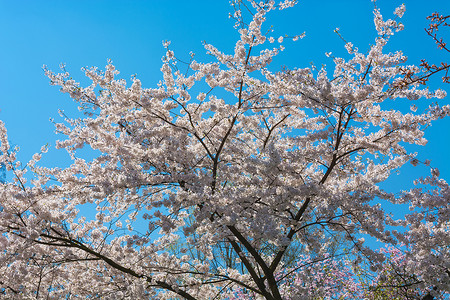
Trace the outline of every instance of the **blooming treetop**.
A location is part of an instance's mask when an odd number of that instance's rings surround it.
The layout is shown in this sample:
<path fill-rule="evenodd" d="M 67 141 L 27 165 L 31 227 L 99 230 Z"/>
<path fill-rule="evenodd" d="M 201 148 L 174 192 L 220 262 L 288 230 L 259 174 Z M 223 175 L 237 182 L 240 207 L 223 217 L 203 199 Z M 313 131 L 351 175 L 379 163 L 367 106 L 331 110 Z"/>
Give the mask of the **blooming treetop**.
<path fill-rule="evenodd" d="M 56 130 L 66 137 L 56 145 L 72 154 L 73 162 L 67 169 L 38 167 L 40 152 L 23 169 L 15 157 L 16 151 L 9 147 L 5 126 L 0 122 L 0 160 L 13 175 L 13 181 L 0 184 L 0 245 L 1 291 L 6 297 L 29 298 L 68 298 L 141 299 L 146 298 L 227 299 L 235 297 L 257 299 L 361 298 L 363 291 L 355 282 L 355 272 L 368 263 L 371 273 L 386 280 L 389 254 L 368 247 L 361 236 L 366 235 L 397 248 L 391 248 L 402 261 L 389 270 L 401 267 L 411 281 L 395 281 L 399 289 L 411 286 L 417 291 L 440 294 L 450 291 L 449 186 L 432 167 L 430 176 L 417 180 L 417 188 L 396 194 L 385 191 L 378 185 L 407 162 L 420 163 L 405 145 L 425 145 L 424 129 L 435 120 L 449 115 L 450 107 L 433 103 L 421 112 L 413 104 L 408 112 L 391 109 L 388 104 L 391 100 L 402 101 L 445 97 L 443 90 L 430 91 L 417 83 L 399 84 L 406 69 L 412 77 L 421 69 L 407 64 L 403 52 L 387 53 L 384 49 L 393 34 L 404 26 L 395 20 L 384 20 L 378 9 L 373 10 L 378 36 L 365 54 L 350 43 L 345 44 L 350 58 L 334 57 L 335 70 L 300 68 L 273 72 L 268 68 L 272 60 L 282 49 L 283 38 L 271 37 L 263 28 L 266 15 L 272 11 L 293 6 L 296 1 L 233 1 L 233 17 L 240 35 L 232 54 L 227 54 L 207 43 L 205 47 L 215 60 L 211 62 L 188 61 L 186 73 L 178 68 L 179 62 L 166 42 L 167 51 L 161 69 L 164 78 L 156 88 L 143 88 L 139 79 L 133 78 L 130 88 L 110 62 L 103 71 L 96 68 L 84 69 L 92 84 L 82 88 L 67 72 L 57 73 L 45 69 L 52 85 L 58 85 L 76 101 L 86 116 L 56 124 Z M 411 210 L 398 219 L 386 213 L 380 203 L 407 204 Z M 91 160 L 81 159 L 76 150 L 84 147 L 95 149 L 99 155 Z M 91 220 L 83 215 L 83 207 L 96 208 L 97 214 Z M 394 11 L 399 19 L 406 9 L 402 6 Z M 145 219 L 145 228 L 137 224 L 138 219 Z"/>

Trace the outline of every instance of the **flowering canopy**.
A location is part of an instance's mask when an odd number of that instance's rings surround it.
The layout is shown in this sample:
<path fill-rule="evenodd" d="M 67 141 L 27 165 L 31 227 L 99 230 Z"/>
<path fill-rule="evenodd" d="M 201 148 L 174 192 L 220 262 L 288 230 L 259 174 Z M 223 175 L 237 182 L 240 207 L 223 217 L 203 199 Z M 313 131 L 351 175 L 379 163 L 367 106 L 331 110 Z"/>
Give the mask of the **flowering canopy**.
<path fill-rule="evenodd" d="M 263 299 L 362 298 L 370 293 L 358 279 L 364 270 L 390 286 L 372 287 L 373 292 L 407 289 L 417 296 L 430 290 L 435 296 L 450 291 L 449 187 L 434 167 L 429 177 L 418 180 L 417 188 L 397 194 L 386 192 L 378 185 L 406 163 L 421 164 L 405 144 L 425 145 L 424 130 L 432 121 L 449 115 L 450 107 L 432 103 L 422 112 L 413 104 L 409 113 L 389 108 L 389 100 L 412 101 L 424 98 L 444 98 L 446 93 L 440 90 L 432 92 L 416 83 L 400 84 L 406 69 L 412 77 L 421 69 L 407 64 L 402 52 L 386 53 L 384 49 L 392 35 L 404 26 L 395 20 L 385 20 L 376 8 L 374 18 L 378 36 L 367 52 L 362 53 L 350 43 L 346 44 L 350 59 L 334 57 L 335 70 L 300 68 L 272 72 L 268 67 L 273 58 L 283 49 L 283 37 L 275 38 L 264 32 L 263 25 L 268 12 L 293 6 L 295 1 L 276 2 L 234 1 L 232 16 L 240 35 L 232 54 L 226 54 L 208 43 L 204 47 L 214 58 L 213 62 L 197 62 L 192 55 L 185 73 L 178 69 L 179 62 L 166 42 L 167 51 L 161 69 L 164 78 L 156 88 L 143 88 L 139 79 L 133 78 L 131 86 L 117 76 L 118 72 L 110 62 L 104 71 L 94 68 L 84 70 L 92 84 L 83 88 L 66 73 L 55 73 L 45 69 L 52 85 L 58 85 L 78 103 L 85 116 L 56 125 L 56 130 L 67 137 L 56 145 L 72 154 L 73 162 L 69 167 L 61 169 L 39 167 L 40 152 L 22 169 L 8 143 L 5 125 L 0 123 L 0 160 L 13 175 L 13 181 L 0 184 L 0 247 L 1 291 L 6 297 L 31 298 L 174 299 L 225 299 L 234 298 Z M 398 218 L 386 213 L 380 203 L 407 204 L 411 209 Z M 392 246 L 389 251 L 375 251 L 366 245 L 363 234 Z M 99 154 L 92 160 L 81 159 L 76 150 L 88 146 Z M 91 219 L 83 216 L 83 210 L 95 207 L 98 213 Z M 399 19 L 405 9 L 403 5 L 394 12 Z M 28 181 L 27 171 L 33 171 L 33 179 Z M 245 12 L 250 12 L 251 20 L 246 22 Z"/>

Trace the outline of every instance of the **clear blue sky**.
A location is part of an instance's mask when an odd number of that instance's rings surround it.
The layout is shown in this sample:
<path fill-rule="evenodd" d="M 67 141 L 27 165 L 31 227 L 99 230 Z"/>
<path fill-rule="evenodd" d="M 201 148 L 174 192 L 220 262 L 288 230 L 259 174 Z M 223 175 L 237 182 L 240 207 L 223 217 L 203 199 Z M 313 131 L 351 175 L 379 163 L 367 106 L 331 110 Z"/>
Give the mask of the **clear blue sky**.
<path fill-rule="evenodd" d="M 198 54 L 198 60 L 206 59 L 201 41 L 205 41 L 229 52 L 233 49 L 237 35 L 227 14 L 231 11 L 227 0 L 174 0 L 170 1 L 156 0 L 143 1 L 93 0 L 61 1 L 51 0 L 0 0 L 0 119 L 6 123 L 11 143 L 21 147 L 19 158 L 25 162 L 46 143 L 53 145 L 56 138 L 50 118 L 58 119 L 58 109 L 63 109 L 69 115 L 76 115 L 76 106 L 69 98 L 50 85 L 41 68 L 45 64 L 57 72 L 59 63 L 65 63 L 75 79 L 85 80 L 80 68 L 87 66 L 104 67 L 109 58 L 121 72 L 121 77 L 128 80 L 132 74 L 137 74 L 145 87 L 154 87 L 161 77 L 160 68 L 163 51 L 161 40 L 171 40 L 173 49 L 178 57 L 188 57 L 189 50 Z M 331 71 L 333 64 L 323 53 L 331 51 L 337 55 L 345 55 L 344 44 L 333 31 L 337 26 L 345 38 L 364 51 L 375 38 L 372 14 L 373 4 L 370 0 L 303 0 L 295 7 L 274 15 L 266 23 L 275 27 L 275 36 L 287 34 L 292 35 L 306 32 L 306 38 L 296 43 L 285 42 L 286 50 L 274 61 L 273 70 L 278 70 L 282 64 L 291 67 L 307 67 L 312 62 L 319 66 L 325 62 Z M 421 58 L 428 58 L 430 62 L 450 61 L 450 56 L 440 52 L 422 29 L 427 25 L 426 16 L 435 11 L 450 14 L 450 0 L 420 1 L 405 1 L 407 11 L 402 21 L 407 29 L 395 36 L 391 45 L 391 50 L 403 50 L 411 63 L 419 63 Z M 421 152 L 420 159 L 432 159 L 432 165 L 440 168 L 443 177 L 450 181 L 450 164 L 448 159 L 450 144 L 450 120 L 443 120 L 436 123 L 427 133 L 429 145 L 416 149 Z M 391 0 L 379 0 L 377 4 L 385 18 L 392 17 L 392 11 L 403 1 Z M 52 150 L 43 161 L 47 166 L 60 165 L 65 156 L 59 151 Z M 426 169 L 406 167 L 403 180 L 416 178 Z M 439 80 L 434 80 L 432 86 L 439 87 Z M 449 103 L 448 98 L 442 102 Z"/>

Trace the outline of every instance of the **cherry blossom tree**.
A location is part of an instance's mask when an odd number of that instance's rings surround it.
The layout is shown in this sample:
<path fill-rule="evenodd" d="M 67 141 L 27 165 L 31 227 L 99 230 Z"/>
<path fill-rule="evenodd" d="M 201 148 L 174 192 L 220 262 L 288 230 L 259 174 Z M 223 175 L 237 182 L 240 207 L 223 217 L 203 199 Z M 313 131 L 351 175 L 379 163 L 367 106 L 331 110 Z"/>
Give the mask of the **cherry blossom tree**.
<path fill-rule="evenodd" d="M 0 184 L 0 291 L 5 298 L 98 299 L 351 299 L 425 296 L 444 297 L 450 290 L 450 189 L 435 167 L 409 150 L 408 144 L 425 145 L 424 131 L 433 121 L 450 115 L 450 106 L 432 101 L 423 111 L 414 105 L 414 101 L 446 97 L 443 90 L 431 91 L 417 82 L 401 85 L 406 69 L 413 76 L 422 72 L 419 66 L 407 65 L 403 52 L 389 53 L 385 48 L 391 37 L 404 26 L 397 19 L 402 17 L 406 7 L 396 8 L 395 19 L 385 20 L 378 9 L 374 9 L 374 22 L 378 35 L 367 52 L 362 53 L 350 42 L 345 45 L 349 57 L 333 57 L 334 70 L 308 68 L 286 69 L 275 72 L 269 69 L 272 59 L 283 50 L 283 40 L 303 37 L 273 37 L 264 27 L 266 14 L 294 6 L 296 1 L 234 1 L 232 17 L 240 36 L 231 55 L 209 44 L 204 47 L 213 58 L 213 62 L 198 62 L 193 55 L 187 63 L 178 60 L 167 41 L 161 70 L 163 78 L 156 88 L 143 88 L 139 79 L 134 76 L 130 87 L 110 62 L 104 70 L 93 68 L 83 70 L 92 84 L 83 88 L 64 69 L 60 74 L 44 69 L 51 82 L 76 101 L 84 116 L 56 123 L 56 131 L 65 136 L 56 146 L 66 149 L 74 161 L 68 168 L 47 168 L 37 164 L 48 147 L 44 147 L 25 166 L 16 159 L 17 149 L 10 148 L 5 127 L 0 121 L 0 159 L 13 179 Z M 406 163 L 427 165 L 431 169 L 428 176 L 417 179 L 415 188 L 394 193 L 383 190 L 380 185 Z M 407 208 L 401 217 L 395 217 L 383 208 L 386 203 Z M 364 240 L 369 237 L 390 245 L 385 251 L 377 251 Z M 412 103 L 409 111 L 394 110 L 390 104 L 394 101 Z M 84 147 L 94 150 L 95 158 L 84 160 L 79 150 Z M 90 218 L 84 212 L 96 209 L 96 215 Z M 374 286 L 358 278 L 373 278 Z"/>

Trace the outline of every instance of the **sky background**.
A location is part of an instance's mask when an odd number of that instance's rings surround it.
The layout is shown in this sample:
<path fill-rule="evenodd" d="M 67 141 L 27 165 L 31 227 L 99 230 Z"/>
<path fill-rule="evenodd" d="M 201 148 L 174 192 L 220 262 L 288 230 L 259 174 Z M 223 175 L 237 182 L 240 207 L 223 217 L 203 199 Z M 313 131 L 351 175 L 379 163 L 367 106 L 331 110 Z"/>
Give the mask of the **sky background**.
<path fill-rule="evenodd" d="M 20 146 L 19 160 L 26 161 L 45 144 L 53 146 L 58 138 L 54 133 L 54 126 L 48 119 L 60 120 L 57 109 L 63 109 L 68 116 L 77 116 L 76 104 L 66 95 L 60 93 L 57 87 L 51 86 L 42 69 L 44 64 L 56 72 L 60 63 L 65 63 L 67 69 L 75 79 L 87 83 L 80 68 L 96 66 L 102 69 L 110 58 L 121 73 L 120 77 L 129 80 L 134 73 L 140 78 L 144 87 L 154 87 L 162 77 L 159 71 L 164 50 L 162 46 L 163 39 L 172 41 L 171 47 L 179 58 L 188 58 L 190 50 L 195 52 L 197 61 L 209 61 L 202 46 L 202 40 L 212 44 L 221 50 L 231 54 L 238 36 L 228 15 L 231 10 L 228 0 L 209 0 L 173 1 L 153 0 L 144 1 L 90 0 L 65 1 L 43 0 L 0 0 L 0 119 L 6 123 L 11 144 Z M 333 62 L 323 54 L 330 51 L 337 56 L 347 57 L 343 42 L 333 31 L 338 26 L 343 37 L 364 52 L 374 40 L 373 10 L 374 4 L 368 0 L 321 0 L 303 0 L 294 8 L 274 13 L 265 24 L 274 26 L 274 37 L 306 33 L 306 37 L 300 41 L 284 43 L 286 50 L 273 61 L 272 71 L 278 70 L 283 66 L 304 68 L 313 63 L 318 66 L 326 64 L 332 74 Z M 449 55 L 437 49 L 433 41 L 426 34 L 424 30 L 428 23 L 426 17 L 435 11 L 450 14 L 450 0 L 405 1 L 407 11 L 401 22 L 405 24 L 405 31 L 398 33 L 392 40 L 389 47 L 392 51 L 401 50 L 409 57 L 409 63 L 419 64 L 421 58 L 427 58 L 429 62 L 450 61 Z M 426 137 L 429 141 L 428 146 L 413 148 L 419 152 L 419 160 L 431 159 L 433 167 L 438 167 L 443 178 L 449 181 L 450 177 L 450 120 L 439 120 L 427 131 Z M 428 173 L 427 168 L 406 166 L 395 180 L 388 182 L 396 189 L 409 186 L 412 180 Z M 62 166 L 69 162 L 63 150 L 51 150 L 42 161 L 46 166 Z M 386 19 L 393 17 L 393 11 L 403 1 L 389 0 L 378 0 L 377 5 Z M 441 84 L 436 76 L 430 83 L 432 88 L 450 88 Z M 420 103 L 429 103 L 434 100 L 419 100 Z M 403 107 L 408 108 L 411 103 L 405 102 Z M 448 104 L 448 97 L 440 103 Z"/>

